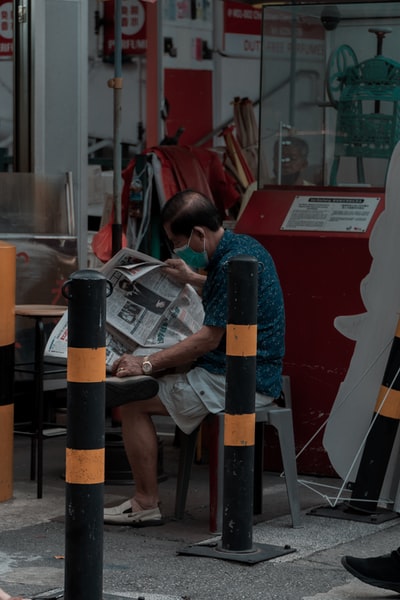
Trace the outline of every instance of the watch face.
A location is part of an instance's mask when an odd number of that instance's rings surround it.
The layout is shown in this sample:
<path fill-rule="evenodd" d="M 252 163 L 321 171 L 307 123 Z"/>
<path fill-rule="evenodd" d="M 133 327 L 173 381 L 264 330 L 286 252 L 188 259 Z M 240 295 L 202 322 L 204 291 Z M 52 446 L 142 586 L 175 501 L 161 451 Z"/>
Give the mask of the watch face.
<path fill-rule="evenodd" d="M 146 374 L 148 374 L 152 372 L 152 365 L 150 361 L 146 360 L 142 363 L 142 371 Z"/>

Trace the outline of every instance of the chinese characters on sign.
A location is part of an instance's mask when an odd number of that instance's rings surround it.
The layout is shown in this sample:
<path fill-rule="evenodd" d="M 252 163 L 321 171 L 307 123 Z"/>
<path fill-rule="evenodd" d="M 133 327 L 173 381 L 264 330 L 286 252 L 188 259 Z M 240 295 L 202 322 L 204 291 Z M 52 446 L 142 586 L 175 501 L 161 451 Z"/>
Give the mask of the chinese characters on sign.
<path fill-rule="evenodd" d="M 0 0 L 0 58 L 9 58 L 13 56 L 13 5 L 12 1 L 6 0 Z"/>
<path fill-rule="evenodd" d="M 121 5 L 121 18 L 122 38 L 121 43 L 123 56 L 131 56 L 145 53 L 147 48 L 146 25 L 146 12 L 145 5 L 139 0 L 125 0 Z M 104 57 L 113 56 L 115 45 L 114 13 L 115 9 L 114 0 L 109 0 L 103 3 L 104 7 L 104 29 L 103 52 Z"/>

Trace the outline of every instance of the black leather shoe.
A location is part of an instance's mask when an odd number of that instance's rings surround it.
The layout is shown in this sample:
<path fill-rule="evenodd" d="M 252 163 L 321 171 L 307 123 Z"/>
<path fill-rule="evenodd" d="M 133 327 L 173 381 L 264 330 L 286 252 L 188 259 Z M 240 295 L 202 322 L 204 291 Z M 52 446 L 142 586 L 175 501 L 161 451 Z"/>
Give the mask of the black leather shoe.
<path fill-rule="evenodd" d="M 157 395 L 159 387 L 157 380 L 150 376 L 135 376 L 119 378 L 120 377 L 106 377 L 106 408 L 112 408 L 126 404 L 134 401 L 145 400 L 153 397 Z"/>
<path fill-rule="evenodd" d="M 386 555 L 364 559 L 347 556 L 342 557 L 341 561 L 346 570 L 365 583 L 377 587 L 400 592 L 400 548 Z"/>

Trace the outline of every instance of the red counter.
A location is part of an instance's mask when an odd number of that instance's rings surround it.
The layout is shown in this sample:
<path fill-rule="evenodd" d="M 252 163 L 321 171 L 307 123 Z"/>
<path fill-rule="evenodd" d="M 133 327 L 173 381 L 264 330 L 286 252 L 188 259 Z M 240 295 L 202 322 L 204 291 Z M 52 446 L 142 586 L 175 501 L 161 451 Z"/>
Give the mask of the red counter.
<path fill-rule="evenodd" d="M 269 188 L 253 193 L 248 205 L 236 226 L 235 231 L 253 236 L 269 251 L 275 262 L 283 290 L 286 315 L 286 352 L 283 372 L 291 377 L 292 405 L 297 453 L 303 448 L 321 427 L 327 419 L 336 396 L 339 385 L 344 378 L 354 349 L 354 342 L 341 335 L 334 327 L 335 316 L 359 314 L 365 311 L 360 294 L 360 282 L 369 272 L 371 261 L 368 245 L 371 231 L 377 218 L 384 208 L 384 193 L 382 189 L 362 188 Z M 296 195 L 317 195 L 321 197 L 378 197 L 379 201 L 366 232 L 282 231 L 281 227 Z M 302 453 L 298 460 L 298 473 L 326 475 L 336 475 L 322 444 L 323 428 Z M 266 435 L 266 469 L 277 470 L 281 468 L 278 447 L 273 435 Z"/>

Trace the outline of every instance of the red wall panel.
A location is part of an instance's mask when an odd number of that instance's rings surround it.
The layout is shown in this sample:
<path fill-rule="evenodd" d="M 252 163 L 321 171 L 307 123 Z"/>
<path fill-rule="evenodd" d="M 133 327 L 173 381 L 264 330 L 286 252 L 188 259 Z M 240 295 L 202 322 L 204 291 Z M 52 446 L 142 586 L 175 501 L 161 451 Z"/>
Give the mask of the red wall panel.
<path fill-rule="evenodd" d="M 298 193 L 307 194 L 304 188 L 274 188 L 254 193 L 235 230 L 239 233 L 247 233 L 262 243 L 274 259 L 283 289 L 286 317 L 286 352 L 284 362 L 284 373 L 291 377 L 292 405 L 297 453 L 304 447 L 328 418 L 340 384 L 346 374 L 354 348 L 354 342 L 344 337 L 334 326 L 335 317 L 343 315 L 353 315 L 366 312 L 360 294 L 360 282 L 368 274 L 372 258 L 369 251 L 369 238 L 374 222 L 384 208 L 384 195 L 382 191 L 371 190 L 313 188 L 312 194 L 332 196 L 371 196 L 380 197 L 380 201 L 366 233 L 347 233 L 308 231 L 281 231 L 281 227 L 294 198 Z M 322 444 L 323 429 L 300 456 L 298 462 L 299 473 L 326 475 L 335 475 Z M 266 435 L 266 469 L 280 470 L 280 456 L 274 434 Z"/>
<path fill-rule="evenodd" d="M 184 132 L 179 139 L 179 145 L 192 145 L 213 130 L 212 102 L 212 70 L 165 69 L 164 74 L 164 94 L 169 104 L 170 111 L 166 123 L 168 135 L 173 136 L 178 128 L 183 127 Z"/>

